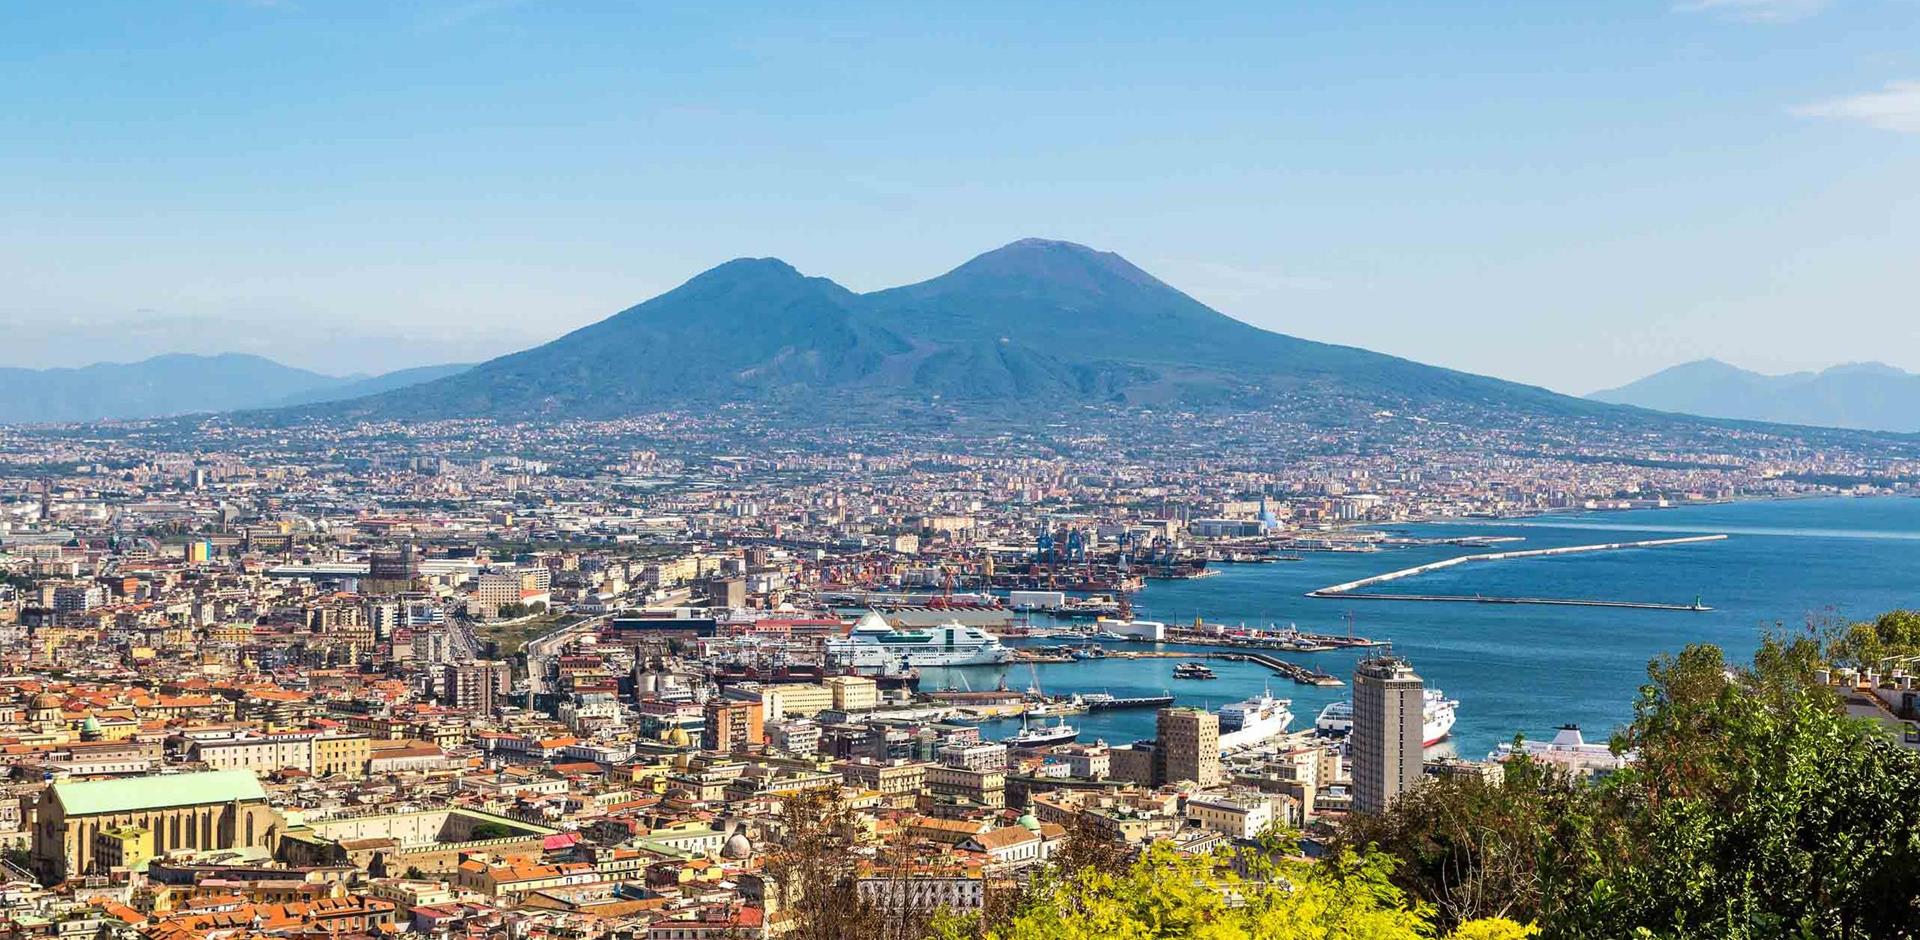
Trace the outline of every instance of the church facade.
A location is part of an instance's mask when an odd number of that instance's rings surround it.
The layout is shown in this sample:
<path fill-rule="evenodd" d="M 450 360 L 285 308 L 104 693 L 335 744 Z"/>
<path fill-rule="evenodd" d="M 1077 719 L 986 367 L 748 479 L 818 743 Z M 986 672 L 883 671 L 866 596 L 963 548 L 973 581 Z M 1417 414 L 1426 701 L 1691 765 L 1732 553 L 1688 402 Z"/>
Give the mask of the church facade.
<path fill-rule="evenodd" d="M 48 788 L 35 812 L 31 858 L 34 874 L 47 884 L 100 871 L 120 856 L 113 847 L 124 843 L 129 832 L 146 832 L 154 856 L 172 852 L 247 849 L 273 850 L 284 825 L 253 773 L 244 770 L 146 776 L 133 778 L 57 783 Z"/>

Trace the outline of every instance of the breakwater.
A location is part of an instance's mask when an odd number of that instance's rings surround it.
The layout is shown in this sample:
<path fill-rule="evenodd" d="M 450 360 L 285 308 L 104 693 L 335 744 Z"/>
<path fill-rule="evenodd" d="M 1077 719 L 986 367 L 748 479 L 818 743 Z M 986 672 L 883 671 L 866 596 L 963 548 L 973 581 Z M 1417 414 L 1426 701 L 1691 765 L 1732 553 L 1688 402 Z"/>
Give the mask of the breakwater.
<path fill-rule="evenodd" d="M 1464 555 L 1308 591 L 1307 597 L 1377 600 L 1511 604 L 1533 604 L 1687 611 L 1711 610 L 1697 600 L 1692 605 L 1618 600 L 1533 597 L 1492 597 L 1479 595 L 1401 594 L 1367 592 L 1362 589 L 1473 562 L 1485 562 L 1642 548 L 1650 548 L 1718 541 L 1728 538 L 1722 534 L 1557 547 L 1553 548 Z"/>

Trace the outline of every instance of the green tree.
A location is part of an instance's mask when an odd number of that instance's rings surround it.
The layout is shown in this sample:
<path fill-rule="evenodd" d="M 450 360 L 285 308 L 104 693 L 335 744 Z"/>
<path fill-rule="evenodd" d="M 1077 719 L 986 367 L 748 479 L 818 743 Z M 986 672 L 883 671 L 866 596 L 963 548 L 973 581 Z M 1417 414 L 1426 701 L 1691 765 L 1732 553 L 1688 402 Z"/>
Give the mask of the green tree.
<path fill-rule="evenodd" d="M 1497 782 L 1478 777 L 1439 777 L 1403 796 L 1388 813 L 1350 816 L 1335 846 L 1352 852 L 1372 846 L 1400 860 L 1393 877 L 1397 886 L 1435 907 L 1439 926 L 1450 927 L 1470 920 L 1503 917 L 1533 922 L 1557 921 L 1585 902 L 1590 869 L 1604 861 L 1618 861 L 1629 853 L 1628 835 L 1601 792 L 1558 770 L 1520 757 L 1509 762 Z"/>
<path fill-rule="evenodd" d="M 1878 669 L 1883 660 L 1893 657 L 1920 657 L 1920 610 L 1895 610 L 1883 614 L 1872 621 L 1852 624 L 1839 632 L 1829 644 L 1827 656 L 1834 664 L 1861 669 Z"/>
<path fill-rule="evenodd" d="M 1515 760 L 1500 785 L 1458 780 L 1429 781 L 1379 817 L 1356 816 L 1342 834 L 1345 847 L 1376 847 L 1400 860 L 1394 883 L 1418 900 L 1437 907 L 1442 923 L 1497 914 L 1538 923 L 1547 938 L 1920 938 L 1920 808 L 1909 796 L 1920 775 L 1920 754 L 1899 744 L 1875 722 L 1849 717 L 1838 695 L 1815 678 L 1824 663 L 1820 639 L 1809 633 L 1766 638 L 1749 666 L 1734 667 L 1712 646 L 1692 646 L 1651 663 L 1631 724 L 1614 743 L 1637 754 L 1634 765 L 1589 786 Z M 1900 617 L 1873 636 L 1899 638 Z"/>
<path fill-rule="evenodd" d="M 1151 846 L 1123 871 L 1109 872 L 1089 867 L 1067 876 L 1053 869 L 1035 880 L 1023 908 L 1001 924 L 984 925 L 979 918 L 947 914 L 933 920 L 930 935 L 941 940 L 1148 940 L 1154 938 L 1313 940 L 1415 940 L 1432 936 L 1427 907 L 1409 899 L 1389 880 L 1394 861 L 1386 855 L 1346 853 L 1317 863 L 1291 854 L 1288 847 L 1269 841 L 1257 850 L 1186 856 L 1164 843 Z M 1491 940 L 1520 940 L 1531 935 L 1528 929 L 1509 921 L 1463 925 L 1460 936 Z"/>
<path fill-rule="evenodd" d="M 1608 782 L 1636 839 L 1634 863 L 1595 887 L 1587 924 L 1634 925 L 1672 937 L 1765 937 L 1920 938 L 1920 809 L 1911 798 L 1911 787 L 1920 777 L 1920 753 L 1904 748 L 1873 722 L 1847 716 L 1837 695 L 1812 678 L 1822 661 L 1816 640 L 1802 637 L 1768 637 L 1749 668 L 1730 669 L 1714 647 L 1700 646 L 1654 664 L 1622 743 L 1640 751 L 1639 764 Z"/>

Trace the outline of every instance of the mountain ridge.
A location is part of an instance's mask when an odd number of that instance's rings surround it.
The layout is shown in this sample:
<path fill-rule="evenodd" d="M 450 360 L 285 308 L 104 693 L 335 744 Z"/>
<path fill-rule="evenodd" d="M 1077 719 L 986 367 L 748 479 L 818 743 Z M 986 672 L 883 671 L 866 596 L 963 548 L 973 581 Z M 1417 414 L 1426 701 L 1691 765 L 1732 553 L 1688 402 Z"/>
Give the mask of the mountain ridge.
<path fill-rule="evenodd" d="M 973 257 L 943 274 L 915 283 L 860 294 L 774 258 L 738 258 L 719 264 L 656 296 L 545 344 L 485 362 L 457 376 L 329 407 L 320 413 L 376 417 L 567 415 L 593 417 L 743 400 L 797 408 L 820 400 L 937 402 L 977 410 L 1034 410 L 1074 403 L 1255 407 L 1304 398 L 1385 408 L 1442 402 L 1555 414 L 1597 413 L 1605 407 L 1534 387 L 1261 329 L 1210 308 L 1117 255 L 1069 242 L 1037 238 L 1020 240 Z"/>
<path fill-rule="evenodd" d="M 166 353 L 130 362 L 101 362 L 84 366 L 46 368 L 0 367 L 0 422 L 21 424 L 140 419 L 251 408 L 312 404 L 377 393 L 450 375 L 466 365 L 423 366 L 372 376 L 335 376 L 287 365 L 256 354 L 231 352 L 214 354 Z"/>
<path fill-rule="evenodd" d="M 1677 364 L 1620 387 L 1590 393 L 1589 400 L 1704 417 L 1903 433 L 1920 431 L 1920 376 L 1880 362 L 1849 362 L 1818 370 L 1769 375 L 1708 358 Z"/>

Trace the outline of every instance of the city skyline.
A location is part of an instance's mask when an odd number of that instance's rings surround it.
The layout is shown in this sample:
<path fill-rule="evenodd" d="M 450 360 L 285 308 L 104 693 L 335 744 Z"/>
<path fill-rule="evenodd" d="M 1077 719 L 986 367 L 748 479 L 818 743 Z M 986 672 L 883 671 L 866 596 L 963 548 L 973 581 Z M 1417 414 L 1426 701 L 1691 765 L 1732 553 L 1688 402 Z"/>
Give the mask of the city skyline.
<path fill-rule="evenodd" d="M 960 257 L 1024 235 L 1059 237 L 1119 252 L 1218 310 L 1267 329 L 1582 394 L 1704 356 L 1774 373 L 1867 359 L 1920 368 L 1896 298 L 1910 295 L 1915 166 L 1914 15 L 1907 3 L 1719 2 L 1567 11 L 1224 9 L 1174 18 L 1140 8 L 1086 22 L 1067 11 L 695 14 L 504 3 L 313 9 L 296 3 L 18 10 L 4 14 L 20 48 L 0 69 L 24 95 L 0 124 L 15 142 L 0 163 L 16 181 L 0 263 L 15 289 L 0 299 L 0 318 L 26 346 L 50 323 L 210 322 L 240 350 L 339 373 L 473 359 L 523 348 L 608 315 L 733 256 L 775 256 L 863 291 L 918 280 Z M 290 320 L 420 353 L 355 371 L 312 359 L 318 344 L 271 346 Z M 41 367 L 116 358 L 45 354 Z"/>
<path fill-rule="evenodd" d="M 1920 285 L 1920 0 L 1639 0 L 1626 4 L 989 4 L 678 5 L 616 0 L 101 0 L 0 10 L 0 591 L 0 937 L 81 940 L 968 940 L 1313 936 L 1459 940 L 1816 936 L 1920 939 L 1920 698 L 1920 339 L 1907 308 Z"/>

